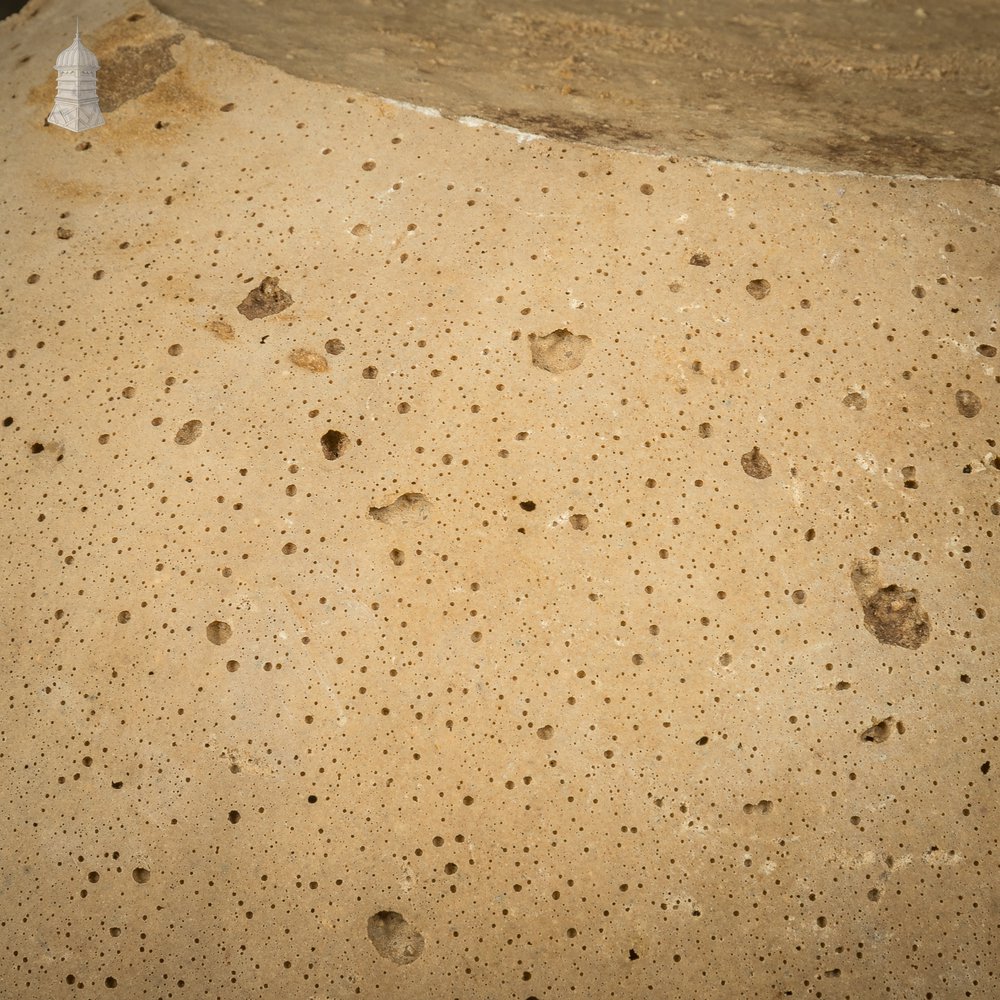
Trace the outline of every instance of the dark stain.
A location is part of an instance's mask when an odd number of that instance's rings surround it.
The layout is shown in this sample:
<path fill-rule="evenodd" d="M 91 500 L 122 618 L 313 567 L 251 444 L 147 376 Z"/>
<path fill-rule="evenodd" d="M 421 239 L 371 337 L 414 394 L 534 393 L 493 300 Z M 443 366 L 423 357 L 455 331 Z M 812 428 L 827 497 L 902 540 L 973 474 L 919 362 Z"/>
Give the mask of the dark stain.
<path fill-rule="evenodd" d="M 183 34 L 173 34 L 139 46 L 121 46 L 108 52 L 96 51 L 101 66 L 98 71 L 98 90 L 101 109 L 105 113 L 113 111 L 125 103 L 153 90 L 159 78 L 177 65 L 169 49 L 183 40 Z"/>
<path fill-rule="evenodd" d="M 586 116 L 572 117 L 549 114 L 533 114 L 515 109 L 492 108 L 483 113 L 483 117 L 523 131 L 569 141 L 621 144 L 653 139 L 653 134 L 605 119 L 590 118 Z"/>
<path fill-rule="evenodd" d="M 845 131 L 823 140 L 811 151 L 849 169 L 880 174 L 916 172 L 930 176 L 947 176 L 994 181 L 989 175 L 975 169 L 968 169 L 963 165 L 974 163 L 978 154 L 972 147 L 955 144 L 945 145 L 930 135 L 902 135 L 889 133 L 875 134 L 866 139 L 858 134 Z"/>
<path fill-rule="evenodd" d="M 816 74 L 806 73 L 796 69 L 783 68 L 772 71 L 770 82 L 775 85 L 788 90 L 797 96 L 808 97 L 815 95 L 820 81 Z"/>

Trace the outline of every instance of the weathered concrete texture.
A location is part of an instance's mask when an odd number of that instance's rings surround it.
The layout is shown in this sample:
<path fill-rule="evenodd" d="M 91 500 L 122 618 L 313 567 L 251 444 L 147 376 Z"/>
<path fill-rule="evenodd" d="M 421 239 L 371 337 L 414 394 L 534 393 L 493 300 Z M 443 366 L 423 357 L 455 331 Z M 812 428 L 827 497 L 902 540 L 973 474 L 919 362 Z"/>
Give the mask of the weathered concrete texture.
<path fill-rule="evenodd" d="M 477 0 L 360 2 L 353 0 L 254 0 L 250 3 L 156 0 L 158 8 L 235 47 L 307 79 L 332 82 L 443 111 L 447 116 L 477 116 L 531 133 L 622 148 L 819 169 L 1000 179 L 997 81 L 1000 76 L 1000 20 L 994 0 L 935 0 L 924 5 L 886 0 L 646 0 L 627 4 L 616 0 Z"/>
<path fill-rule="evenodd" d="M 106 67 L 131 66 L 107 125 L 80 137 L 43 124 L 75 3 L 49 0 L 0 25 L 1 405 L 4 665 L 0 734 L 0 789 L 6 821 L 0 855 L 0 995 L 35 1000 L 72 996 L 276 998 L 554 998 L 996 997 L 998 989 L 997 631 L 999 200 L 989 184 L 741 169 L 463 125 L 330 83 L 303 82 L 141 5 L 95 0 L 79 7 L 84 37 Z M 129 49 L 158 54 L 150 74 L 130 55 Z"/>

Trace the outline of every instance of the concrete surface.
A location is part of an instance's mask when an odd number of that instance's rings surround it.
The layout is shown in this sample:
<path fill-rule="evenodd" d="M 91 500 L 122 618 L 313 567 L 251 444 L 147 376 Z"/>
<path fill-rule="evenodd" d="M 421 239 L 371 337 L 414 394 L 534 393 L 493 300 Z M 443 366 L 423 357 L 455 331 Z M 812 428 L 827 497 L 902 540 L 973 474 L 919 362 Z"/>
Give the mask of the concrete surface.
<path fill-rule="evenodd" d="M 0 25 L 2 265 L 3 669 L 0 769 L 5 826 L 0 855 L 0 995 L 5 997 L 316 998 L 994 998 L 998 991 L 997 767 L 998 191 L 961 157 L 874 164 L 981 179 L 927 180 L 821 172 L 799 144 L 783 171 L 707 163 L 689 145 L 662 156 L 422 114 L 360 84 L 300 80 L 139 2 L 44 0 Z M 43 124 L 54 90 L 53 62 L 79 9 L 83 39 L 98 54 L 104 126 L 78 136 Z M 771 139 L 748 117 L 739 125 L 763 151 Z"/>

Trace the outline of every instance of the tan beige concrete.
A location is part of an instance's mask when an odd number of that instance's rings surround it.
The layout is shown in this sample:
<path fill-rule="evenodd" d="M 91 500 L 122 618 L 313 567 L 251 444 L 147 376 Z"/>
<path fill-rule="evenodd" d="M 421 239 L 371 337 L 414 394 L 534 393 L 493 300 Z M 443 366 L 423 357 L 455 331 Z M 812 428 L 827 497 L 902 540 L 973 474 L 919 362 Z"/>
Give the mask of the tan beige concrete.
<path fill-rule="evenodd" d="M 36 1 L 0 27 L 2 280 L 3 651 L 0 993 L 3 997 L 317 998 L 992 998 L 998 994 L 997 532 L 1000 527 L 998 189 L 985 182 L 817 172 L 757 169 L 573 141 L 437 117 L 341 83 L 300 80 L 140 3 Z M 97 53 L 104 127 L 78 135 L 43 125 L 55 87 L 52 63 L 78 10 L 84 42 Z"/>

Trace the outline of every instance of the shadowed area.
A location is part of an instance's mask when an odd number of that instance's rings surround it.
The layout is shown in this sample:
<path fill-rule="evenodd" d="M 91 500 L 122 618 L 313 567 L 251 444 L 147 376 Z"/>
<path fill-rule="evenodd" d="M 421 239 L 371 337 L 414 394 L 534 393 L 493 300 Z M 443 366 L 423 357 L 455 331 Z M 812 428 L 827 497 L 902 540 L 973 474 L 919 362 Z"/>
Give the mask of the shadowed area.
<path fill-rule="evenodd" d="M 458 0 L 436 5 L 410 0 L 374 4 L 340 0 L 260 0 L 206 4 L 196 0 L 156 0 L 158 8 L 212 36 L 306 79 L 330 81 L 439 110 L 448 117 L 475 116 L 546 136 L 607 146 L 815 169 L 996 179 L 1000 174 L 997 80 L 1000 27 L 990 0 L 947 0 L 924 7 L 881 0 L 726 0 L 712 5 L 666 1 L 619 4 L 610 0 L 529 0 L 500 4 Z"/>

